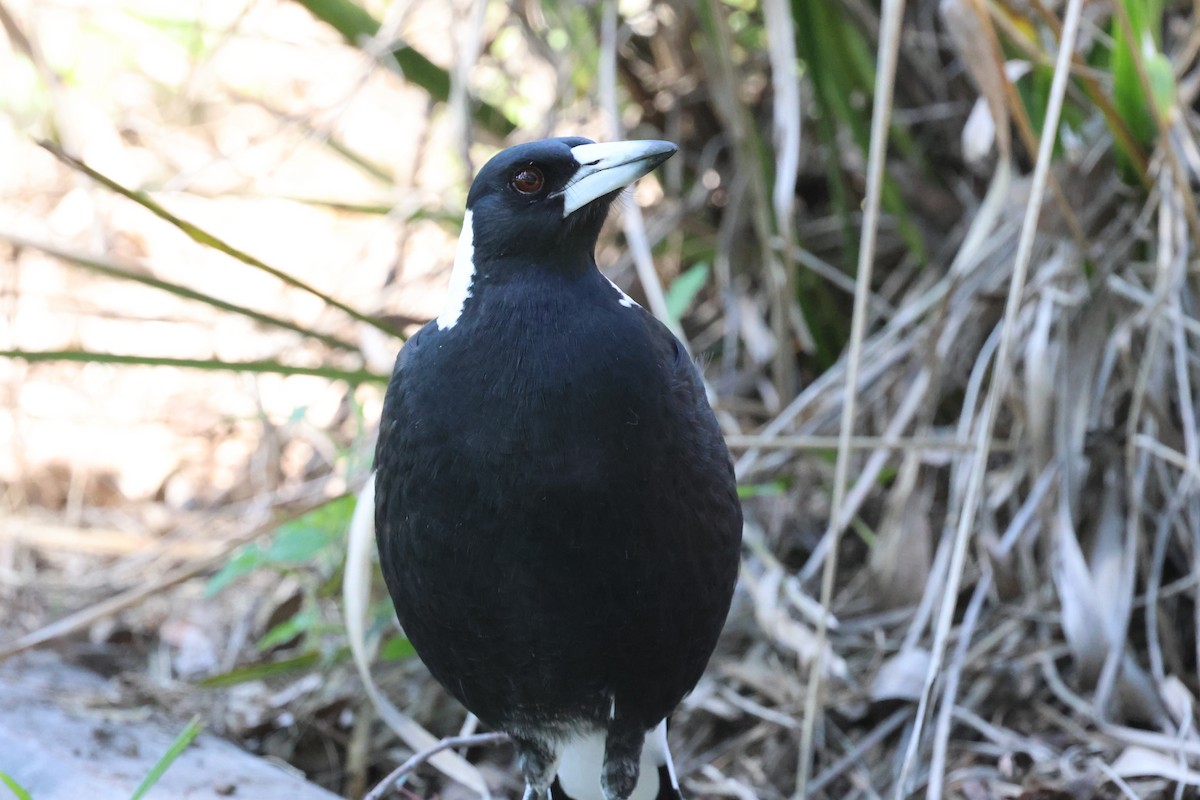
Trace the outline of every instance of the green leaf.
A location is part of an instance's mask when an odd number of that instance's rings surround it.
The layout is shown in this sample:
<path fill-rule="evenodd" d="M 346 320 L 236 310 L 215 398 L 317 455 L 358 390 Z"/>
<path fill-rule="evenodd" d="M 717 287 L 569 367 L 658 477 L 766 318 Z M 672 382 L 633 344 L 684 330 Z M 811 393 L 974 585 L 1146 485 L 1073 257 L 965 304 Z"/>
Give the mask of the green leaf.
<path fill-rule="evenodd" d="M 261 548 L 256 544 L 252 543 L 242 548 L 210 579 L 205 587 L 204 593 L 205 597 L 213 597 L 236 579 L 258 568 L 264 561 Z"/>
<path fill-rule="evenodd" d="M 405 660 L 415 656 L 416 652 L 411 643 L 406 637 L 400 636 L 393 636 L 384 641 L 380 648 L 378 656 L 380 660 L 387 661 L 396 661 Z"/>
<path fill-rule="evenodd" d="M 681 273 L 668 287 L 665 298 L 668 316 L 678 324 L 685 312 L 690 308 L 696 297 L 708 280 L 711 265 L 705 262 L 698 262 Z"/>
<path fill-rule="evenodd" d="M 132 795 L 130 800 L 140 800 L 155 784 L 179 756 L 191 743 L 202 730 L 203 724 L 199 716 L 193 718 L 177 737 L 168 749 L 152 768 Z"/>
<path fill-rule="evenodd" d="M 1152 146 L 1157 133 L 1157 126 L 1150 104 L 1151 98 L 1144 97 L 1142 83 L 1137 71 L 1137 64 L 1132 47 L 1142 47 L 1153 84 L 1153 69 L 1148 65 L 1159 53 L 1157 45 L 1157 33 L 1162 23 L 1162 3 L 1158 0 L 1121 0 L 1132 28 L 1126 28 L 1120 15 L 1114 15 L 1112 70 L 1114 105 L 1139 144 L 1145 147 Z M 1147 48 L 1153 48 L 1148 54 Z"/>
<path fill-rule="evenodd" d="M 860 517 L 856 516 L 851 521 L 851 525 L 855 532 L 859 537 L 868 547 L 873 548 L 877 541 L 877 535 Z"/>
<path fill-rule="evenodd" d="M 296 523 L 304 523 L 321 529 L 331 534 L 341 536 L 345 531 L 353 514 L 358 498 L 352 494 L 346 494 L 333 499 L 317 507 L 296 521 Z"/>
<path fill-rule="evenodd" d="M 308 608 L 298 612 L 289 619 L 272 627 L 256 644 L 256 650 L 264 651 L 276 646 L 290 641 L 300 635 L 311 631 L 320 620 L 315 608 Z"/>
<path fill-rule="evenodd" d="M 330 543 L 330 536 L 326 530 L 309 522 L 307 516 L 281 527 L 274 536 L 264 555 L 264 563 L 285 564 L 297 564 L 313 558 L 326 546 Z"/>
<path fill-rule="evenodd" d="M 781 496 L 785 494 L 787 489 L 787 483 L 782 480 L 778 480 L 757 484 L 752 484 L 740 485 L 736 488 L 739 499 L 744 499 L 756 497 L 768 497 Z"/>
<path fill-rule="evenodd" d="M 1153 95 L 1153 100 L 1160 117 L 1166 118 L 1176 104 L 1176 88 L 1172 65 L 1169 59 L 1163 53 L 1155 53 L 1147 62 L 1147 74 Z"/>
<path fill-rule="evenodd" d="M 270 543 L 264 547 L 253 542 L 239 549 L 225 566 L 212 577 L 205 589 L 206 596 L 213 596 L 239 577 L 265 566 L 290 567 L 306 563 L 328 553 L 334 554 L 338 559 L 325 559 L 324 564 L 336 563 L 342 556 L 340 542 L 355 508 L 356 496 L 343 495 L 325 503 L 297 519 L 280 526 L 274 533 Z"/>
<path fill-rule="evenodd" d="M 21 786 L 5 772 L 0 771 L 0 783 L 2 783 L 11 790 L 18 800 L 32 800 L 31 795 Z"/>

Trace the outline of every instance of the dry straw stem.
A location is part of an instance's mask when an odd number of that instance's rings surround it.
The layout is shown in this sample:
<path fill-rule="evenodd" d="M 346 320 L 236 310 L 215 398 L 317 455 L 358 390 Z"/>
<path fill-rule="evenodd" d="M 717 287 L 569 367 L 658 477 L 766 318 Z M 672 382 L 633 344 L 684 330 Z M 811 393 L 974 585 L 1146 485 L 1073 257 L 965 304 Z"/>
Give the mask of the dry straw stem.
<path fill-rule="evenodd" d="M 921 452 L 932 452 L 972 450 L 977 444 L 973 441 L 932 435 L 927 437 L 882 436 L 854 436 L 844 443 L 852 450 L 897 450 Z M 842 437 L 813 435 L 805 436 L 774 436 L 743 434 L 725 436 L 730 449 L 747 449 L 751 448 L 797 450 L 833 450 L 843 443 Z M 995 442 L 992 446 L 994 452 L 1011 452 L 1016 445 L 1009 442 Z"/>
<path fill-rule="evenodd" d="M 509 742 L 510 738 L 505 733 L 484 733 L 463 736 L 447 737 L 424 750 L 415 754 L 390 773 L 364 796 L 363 800 L 381 800 L 393 786 L 409 773 L 443 751 L 452 748 L 462 748 L 497 745 Z"/>
<path fill-rule="evenodd" d="M 745 177 L 746 208 L 760 251 L 764 285 L 771 287 L 766 299 L 770 312 L 771 333 L 775 340 L 775 346 L 768 356 L 772 366 L 772 382 L 779 397 L 789 397 L 795 384 L 794 354 L 788 343 L 796 340 L 801 349 L 812 351 L 815 347 L 815 340 L 804 319 L 793 307 L 793 295 L 786 292 L 789 278 L 780 249 L 772 243 L 778 241 L 779 225 L 775 218 L 764 172 L 764 144 L 758 135 L 757 124 L 744 104 L 738 101 L 740 76 L 732 58 L 735 48 L 722 5 L 716 0 L 708 0 L 695 7 L 709 44 L 699 54 L 714 85 L 710 93 L 714 110 L 725 126 L 736 173 Z"/>
<path fill-rule="evenodd" d="M 921 740 L 921 732 L 932 688 L 941 670 L 944 650 L 953 622 L 953 615 L 965 565 L 967 545 L 976 518 L 1000 396 L 1009 379 L 1011 352 L 1014 347 L 1017 317 L 1020 308 L 1053 152 L 1053 148 L 1066 90 L 1075 38 L 1078 32 L 1083 0 L 1069 0 L 1040 145 L 1007 298 L 991 381 L 981 417 L 976 423 L 976 434 L 979 445 L 972 460 L 965 496 L 959 514 L 947 583 L 934 635 L 931 657 L 917 708 L 917 714 L 895 790 L 897 800 L 905 796 L 910 772 L 914 766 Z M 936 800 L 941 796 L 943 775 L 932 774 L 929 783 L 930 797 Z M 949 736 L 949 726 L 945 726 L 944 735 Z"/>
<path fill-rule="evenodd" d="M 631 201 L 623 208 L 622 225 L 637 274 L 651 311 L 662 322 L 669 327 L 690 353 L 691 349 L 678 323 L 668 315 L 664 289 L 655 267 L 647 235 L 644 217 L 636 201 Z M 601 45 L 597 81 L 600 106 L 608 118 L 610 130 L 615 141 L 624 137 L 616 91 L 617 80 L 618 12 L 616 0 L 610 0 L 604 5 L 601 23 Z"/>
<path fill-rule="evenodd" d="M 821 607 L 831 609 L 837 562 L 837 542 L 842 529 L 842 505 L 845 498 L 851 452 L 849 444 L 854 428 L 859 374 L 865 335 L 882 194 L 887 143 L 905 0 L 885 0 L 882 15 L 876 82 L 867 170 L 867 191 L 858 263 L 851 330 L 847 353 L 846 385 L 831 505 L 830 526 L 824 538 L 830 542 L 822 576 Z M 810 670 L 805 700 L 805 717 L 802 731 L 795 796 L 798 800 L 806 796 L 814 755 L 814 737 L 823 672 L 822 664 L 818 660 Z M 816 639 L 818 650 L 824 650 L 827 637 L 826 617 L 822 616 L 818 621 Z"/>
<path fill-rule="evenodd" d="M 795 189 L 800 166 L 801 124 L 800 84 L 796 72 L 796 39 L 791 8 L 787 0 L 764 0 L 763 10 L 774 91 L 773 118 L 773 138 L 775 158 L 775 170 L 771 201 L 777 236 L 764 243 L 777 253 L 770 266 L 775 278 L 774 292 L 781 298 L 794 298 L 796 294 L 795 232 L 793 218 L 796 196 Z M 791 317 L 798 314 L 792 302 L 777 307 L 773 323 L 777 344 L 776 368 L 780 381 L 790 381 L 794 373 L 791 363 L 792 349 L 784 344 L 790 341 Z M 780 386 L 791 385 L 780 382 Z"/>

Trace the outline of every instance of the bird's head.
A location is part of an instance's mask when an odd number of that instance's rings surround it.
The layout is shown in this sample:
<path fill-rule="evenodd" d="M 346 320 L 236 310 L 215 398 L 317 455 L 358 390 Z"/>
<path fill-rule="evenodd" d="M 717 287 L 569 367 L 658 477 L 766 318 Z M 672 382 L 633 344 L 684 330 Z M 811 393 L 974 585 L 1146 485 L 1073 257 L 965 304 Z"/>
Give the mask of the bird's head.
<path fill-rule="evenodd" d="M 473 244 L 476 263 L 492 258 L 540 256 L 552 252 L 591 255 L 609 207 L 620 191 L 676 153 L 676 146 L 666 141 L 632 141 L 597 144 L 585 138 L 572 137 L 540 140 L 508 148 L 490 159 L 475 177 L 466 203 L 473 229 Z"/>
<path fill-rule="evenodd" d="M 470 190 L 445 308 L 436 321 L 441 329 L 454 327 L 467 301 L 488 283 L 507 281 L 532 268 L 577 274 L 594 266 L 594 247 L 609 207 L 620 191 L 663 162 L 678 150 L 673 143 L 652 140 L 600 143 L 577 137 L 540 140 L 511 147 L 493 156 L 476 175 Z"/>

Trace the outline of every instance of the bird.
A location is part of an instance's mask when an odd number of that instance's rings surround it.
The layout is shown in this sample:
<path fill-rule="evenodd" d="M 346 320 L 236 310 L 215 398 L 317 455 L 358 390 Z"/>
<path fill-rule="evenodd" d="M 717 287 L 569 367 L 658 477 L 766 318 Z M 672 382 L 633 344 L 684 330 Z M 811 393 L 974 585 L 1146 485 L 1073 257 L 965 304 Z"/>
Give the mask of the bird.
<path fill-rule="evenodd" d="M 671 142 L 646 140 L 598 143 L 577 136 L 527 142 L 500 151 L 479 170 L 470 187 L 444 308 L 404 344 L 396 360 L 382 407 L 373 478 L 375 538 L 382 572 L 403 631 L 435 679 L 486 725 L 510 735 L 525 782 L 524 800 L 678 800 L 682 796 L 666 739 L 667 717 L 700 680 L 730 609 L 740 563 L 742 515 L 732 463 L 697 367 L 672 331 L 599 272 L 594 249 L 610 208 L 622 191 L 677 152 Z"/>

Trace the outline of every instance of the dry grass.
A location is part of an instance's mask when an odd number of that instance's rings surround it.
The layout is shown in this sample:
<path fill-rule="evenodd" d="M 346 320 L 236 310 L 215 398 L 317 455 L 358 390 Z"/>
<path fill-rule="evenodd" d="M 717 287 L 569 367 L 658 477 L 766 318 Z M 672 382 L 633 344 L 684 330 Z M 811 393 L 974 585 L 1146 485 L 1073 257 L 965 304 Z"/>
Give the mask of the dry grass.
<path fill-rule="evenodd" d="M 1125 37 L 1156 4 L 964 0 L 864 3 L 651 3 L 377 6 L 383 33 L 352 48 L 291 1 L 212 4 L 194 38 L 132 6 L 5 3 L 1 5 L 14 51 L 0 65 L 40 91 L 14 94 L 0 138 L 21 159 L 4 181 L 0 233 L 14 244 L 4 289 L 5 349 L 103 351 L 385 372 L 398 340 L 193 241 L 35 147 L 28 135 L 51 136 L 92 167 L 347 305 L 403 328 L 429 316 L 447 268 L 467 174 L 502 138 L 485 130 L 470 100 L 482 96 L 518 124 L 508 141 L 562 133 L 669 137 L 683 146 L 658 181 L 646 181 L 602 246 L 601 264 L 661 312 L 677 276 L 703 261 L 712 277 L 678 323 L 705 370 L 749 497 L 742 588 L 711 671 L 677 717 L 673 734 L 690 795 L 720 797 L 1196 797 L 1200 779 L 1197 575 L 1200 571 L 1200 303 L 1196 252 L 1200 19 L 1183 3 L 1169 3 L 1157 45 Z M 216 727 L 354 797 L 409 755 L 377 720 L 346 657 L 333 579 L 316 560 L 260 572 L 200 603 L 198 582 L 236 548 L 361 480 L 380 388 L 310 377 L 10 360 L 0 364 L 13 453 L 0 459 L 13 524 L 0 525 L 0 601 L 13 609 L 0 650 L 89 638 L 125 655 L 146 696 L 184 708 L 205 707 Z M 411 659 L 375 667 L 382 689 L 409 717 L 440 736 L 472 730 Z M 182 285 L 296 324 L 282 329 L 81 268 L 75 255 Z M 422 49 L 453 78 L 445 104 L 397 78 L 385 53 L 393 36 Z M 321 659 L 213 694 L 192 685 L 199 678 L 313 652 Z M 258 652 L 253 643 L 301 607 L 327 626 Z M 513 790 L 511 756 L 503 747 L 470 756 L 494 792 Z M 463 789 L 422 770 L 408 787 L 455 797 Z M 859 57 L 880 48 L 874 94 L 862 90 Z M 1128 96 L 1159 98 L 1138 116 Z M 129 60 L 96 57 L 122 42 Z M 364 637 L 380 636 L 366 602 Z M 64 23 L 93 34 L 54 33 Z"/>

